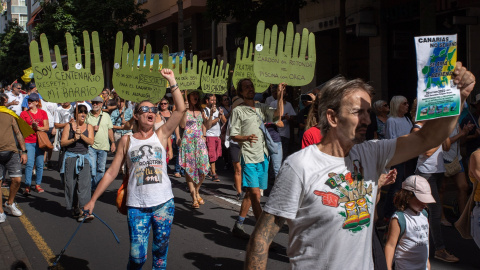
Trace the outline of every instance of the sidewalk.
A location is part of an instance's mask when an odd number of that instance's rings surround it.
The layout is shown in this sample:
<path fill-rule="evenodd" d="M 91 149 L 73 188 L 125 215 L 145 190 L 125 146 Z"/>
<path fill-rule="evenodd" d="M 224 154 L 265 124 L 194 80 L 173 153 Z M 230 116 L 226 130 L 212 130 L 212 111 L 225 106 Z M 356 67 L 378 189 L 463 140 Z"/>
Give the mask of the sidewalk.
<path fill-rule="evenodd" d="M 6 221 L 0 224 L 0 270 L 21 269 L 32 269 L 31 265 L 11 226 L 8 220 L 12 216 L 8 216 Z"/>

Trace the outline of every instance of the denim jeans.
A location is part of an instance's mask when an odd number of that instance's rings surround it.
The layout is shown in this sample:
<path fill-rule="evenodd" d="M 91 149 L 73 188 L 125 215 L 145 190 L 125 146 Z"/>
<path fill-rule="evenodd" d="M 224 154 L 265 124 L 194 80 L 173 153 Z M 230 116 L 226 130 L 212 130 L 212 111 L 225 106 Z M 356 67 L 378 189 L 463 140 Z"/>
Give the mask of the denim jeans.
<path fill-rule="evenodd" d="M 26 143 L 27 156 L 28 158 L 26 165 L 25 172 L 25 182 L 27 187 L 31 186 L 32 180 L 32 173 L 34 165 L 36 166 L 36 177 L 35 181 L 37 185 L 40 185 L 42 181 L 44 164 L 44 155 L 45 151 L 39 148 L 37 143 Z"/>
<path fill-rule="evenodd" d="M 127 269 L 142 269 L 143 264 L 146 263 L 150 230 L 151 228 L 153 233 L 152 256 L 153 258 L 152 269 L 166 269 L 167 263 L 167 257 L 170 233 L 174 215 L 175 206 L 172 198 L 170 200 L 157 206 L 145 208 L 128 207 L 128 212 L 127 217 L 130 240 L 130 249 L 129 260 Z"/>
<path fill-rule="evenodd" d="M 178 146 L 173 146 L 173 150 L 175 166 L 175 170 L 174 173 L 180 173 L 182 176 L 185 175 L 185 170 L 180 166 L 179 161 L 179 151 L 180 147 Z M 175 143 L 175 140 L 174 141 Z"/>
<path fill-rule="evenodd" d="M 441 219 L 442 210 L 442 206 L 438 190 L 441 186 L 442 181 L 444 177 L 444 173 L 422 173 L 417 170 L 416 174 L 425 178 L 430 183 L 431 193 L 436 202 L 434 203 L 428 204 L 429 212 L 429 221 L 431 236 L 434 242 L 435 250 L 440 250 L 445 248 L 442 232 Z"/>
<path fill-rule="evenodd" d="M 283 153 L 282 150 L 282 142 L 276 142 L 277 146 L 276 148 L 277 150 L 277 154 L 271 154 L 270 157 L 270 162 L 271 162 L 274 174 L 274 177 L 276 177 L 282 164 Z"/>
<path fill-rule="evenodd" d="M 105 172 L 106 163 L 107 157 L 107 151 L 103 150 L 98 150 L 91 147 L 88 148 L 90 159 L 91 159 L 93 164 L 91 164 L 92 170 L 96 172 L 96 176 L 92 179 L 92 183 L 91 184 L 92 190 L 95 190 L 98 184 L 103 177 Z"/>

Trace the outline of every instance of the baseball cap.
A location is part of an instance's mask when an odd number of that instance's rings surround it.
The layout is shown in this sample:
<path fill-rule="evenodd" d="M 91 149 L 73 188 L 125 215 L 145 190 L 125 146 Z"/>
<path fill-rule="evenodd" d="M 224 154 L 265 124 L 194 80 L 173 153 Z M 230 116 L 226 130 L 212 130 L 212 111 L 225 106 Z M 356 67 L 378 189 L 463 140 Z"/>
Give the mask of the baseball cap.
<path fill-rule="evenodd" d="M 431 194 L 431 190 L 430 185 L 426 179 L 420 176 L 416 175 L 412 175 L 405 179 L 405 180 L 402 184 L 402 189 L 409 190 L 407 191 L 412 191 L 417 199 L 423 203 L 434 203 L 436 202 L 432 195 Z"/>
<path fill-rule="evenodd" d="M 40 99 L 38 94 L 37 93 L 33 93 L 28 96 L 28 100 L 35 101 L 39 101 Z"/>
<path fill-rule="evenodd" d="M 92 102 L 99 102 L 103 103 L 104 101 L 102 97 L 98 96 L 97 96 L 90 101 Z"/>
<path fill-rule="evenodd" d="M 34 89 L 36 87 L 35 83 L 30 83 L 29 88 L 30 89 Z"/>

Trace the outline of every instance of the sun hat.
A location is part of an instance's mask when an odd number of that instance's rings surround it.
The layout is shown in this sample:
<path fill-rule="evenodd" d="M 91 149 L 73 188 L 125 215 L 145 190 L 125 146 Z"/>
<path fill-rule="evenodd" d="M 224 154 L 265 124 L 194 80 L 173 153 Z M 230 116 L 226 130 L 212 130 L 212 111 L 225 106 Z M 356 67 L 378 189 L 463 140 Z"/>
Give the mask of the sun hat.
<path fill-rule="evenodd" d="M 97 96 L 90 101 L 92 102 L 99 102 L 103 103 L 104 101 L 102 97 L 98 96 Z"/>
<path fill-rule="evenodd" d="M 420 176 L 416 175 L 412 175 L 412 176 L 407 177 L 403 183 L 402 184 L 402 189 L 409 190 L 407 191 L 412 191 L 417 199 L 423 203 L 434 203 L 436 202 L 432 195 L 431 194 L 431 190 L 430 185 L 426 179 Z"/>

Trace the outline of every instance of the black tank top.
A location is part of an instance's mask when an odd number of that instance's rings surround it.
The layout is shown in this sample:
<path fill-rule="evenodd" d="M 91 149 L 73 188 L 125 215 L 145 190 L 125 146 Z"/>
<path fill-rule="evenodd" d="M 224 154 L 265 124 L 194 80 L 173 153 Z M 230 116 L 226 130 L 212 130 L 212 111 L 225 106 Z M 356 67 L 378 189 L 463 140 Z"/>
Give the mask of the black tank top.
<path fill-rule="evenodd" d="M 87 154 L 88 152 L 88 144 L 84 141 L 81 139 L 80 139 L 65 147 L 67 151 L 80 154 Z M 68 139 L 70 139 L 74 138 L 75 134 L 75 132 L 72 127 L 72 126 L 71 122 L 69 125 L 70 127 Z M 86 129 L 83 133 L 83 135 L 88 137 L 88 123 Z"/>

